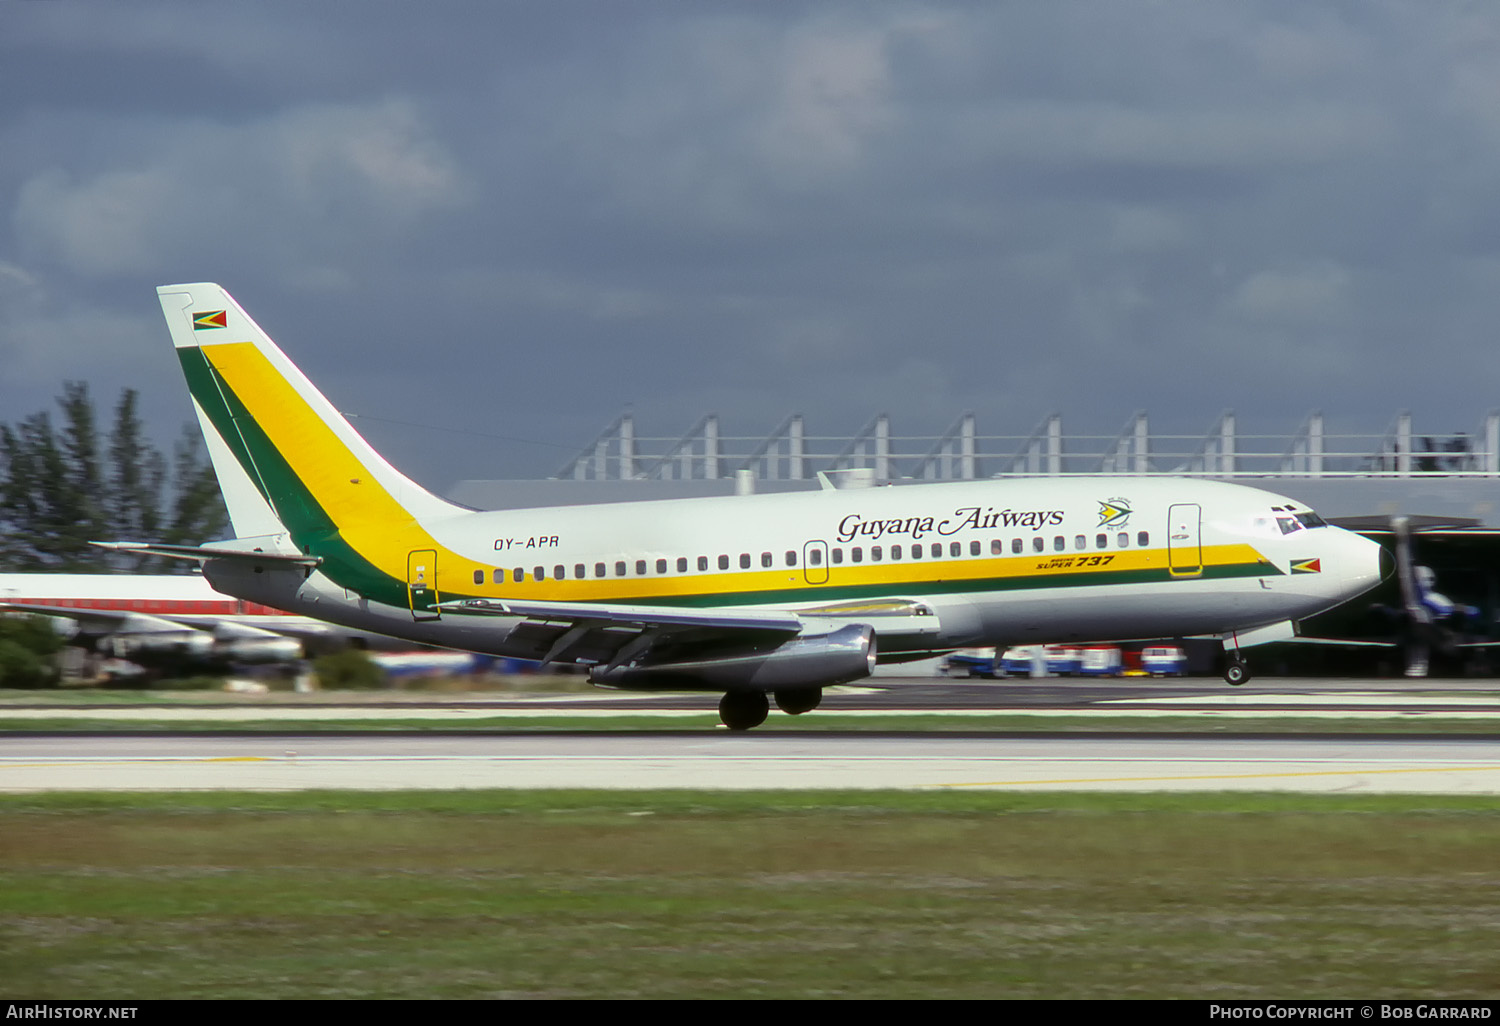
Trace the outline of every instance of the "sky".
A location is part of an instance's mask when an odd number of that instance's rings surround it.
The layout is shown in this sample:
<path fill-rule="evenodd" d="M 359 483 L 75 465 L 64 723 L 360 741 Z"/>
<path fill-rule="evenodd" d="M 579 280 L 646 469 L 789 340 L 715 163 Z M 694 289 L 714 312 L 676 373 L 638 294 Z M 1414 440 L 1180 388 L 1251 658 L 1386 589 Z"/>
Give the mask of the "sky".
<path fill-rule="evenodd" d="M 121 3 L 0 2 L 0 422 L 47 408 L 67 380 L 86 380 L 101 403 L 138 388 L 154 434 L 166 444 L 192 416 L 153 290 L 164 283 L 218 280 L 395 465 L 439 492 L 464 478 L 548 477 L 628 407 L 642 435 L 677 436 L 714 411 L 728 434 L 765 435 L 796 411 L 814 434 L 851 434 L 884 411 L 898 433 L 939 433 L 971 409 L 983 433 L 1024 435 L 1052 411 L 1073 431 L 1111 434 L 1143 408 L 1157 431 L 1206 432 L 1225 408 L 1237 411 L 1241 431 L 1291 432 L 1316 408 L 1335 431 L 1383 432 L 1399 408 L 1412 410 L 1419 433 L 1473 431 L 1500 395 L 1500 5 L 1439 0 L 996 0 L 992 2 L 393 2 Z"/>

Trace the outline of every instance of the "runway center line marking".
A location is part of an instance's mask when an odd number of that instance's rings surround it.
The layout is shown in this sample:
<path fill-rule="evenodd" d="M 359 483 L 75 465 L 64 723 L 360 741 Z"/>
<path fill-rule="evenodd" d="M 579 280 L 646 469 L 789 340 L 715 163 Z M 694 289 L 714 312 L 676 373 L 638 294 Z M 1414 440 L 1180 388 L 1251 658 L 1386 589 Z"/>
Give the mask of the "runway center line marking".
<path fill-rule="evenodd" d="M 1475 764 L 1462 766 L 1422 767 L 1408 767 L 1389 769 L 1356 769 L 1258 773 L 1106 777 L 1035 780 L 983 781 L 943 784 L 936 786 L 951 787 L 1016 786 L 1043 784 L 1147 782 L 1228 779 L 1262 779 L 1273 778 L 1366 775 L 1409 773 L 1439 773 L 1468 771 L 1489 772 L 1500 771 L 1500 764 Z"/>

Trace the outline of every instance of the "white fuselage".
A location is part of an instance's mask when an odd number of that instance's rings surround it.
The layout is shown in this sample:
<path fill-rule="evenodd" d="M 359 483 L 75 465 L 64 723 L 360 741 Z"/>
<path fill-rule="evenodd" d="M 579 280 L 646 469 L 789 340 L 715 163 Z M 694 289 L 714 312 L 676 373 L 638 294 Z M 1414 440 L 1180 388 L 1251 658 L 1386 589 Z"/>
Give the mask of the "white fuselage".
<path fill-rule="evenodd" d="M 1242 631 L 1311 615 L 1372 587 L 1380 580 L 1380 548 L 1371 541 L 1322 522 L 1289 499 L 1257 489 L 1212 480 L 1125 478 L 1039 478 L 466 513 L 421 524 L 442 549 L 412 551 L 405 605 L 361 595 L 356 582 L 296 568 L 251 568 L 242 562 L 210 560 L 204 570 L 220 591 L 344 624 L 430 643 L 502 655 L 527 655 L 530 649 L 510 637 L 523 618 L 455 616 L 455 603 L 465 599 L 715 609 L 779 608 L 859 621 L 859 605 L 903 601 L 931 614 L 932 622 L 914 633 L 907 618 L 888 630 L 872 616 L 883 657 L 963 646 L 1154 638 Z"/>

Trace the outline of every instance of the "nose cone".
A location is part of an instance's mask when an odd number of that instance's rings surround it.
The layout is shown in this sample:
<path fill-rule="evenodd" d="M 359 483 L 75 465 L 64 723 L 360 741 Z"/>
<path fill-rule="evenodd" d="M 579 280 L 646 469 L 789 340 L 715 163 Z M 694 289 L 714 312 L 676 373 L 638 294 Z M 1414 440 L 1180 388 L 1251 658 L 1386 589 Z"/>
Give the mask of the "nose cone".
<path fill-rule="evenodd" d="M 1394 573 L 1394 560 L 1390 553 L 1377 543 L 1352 532 L 1344 531 L 1340 546 L 1340 563 L 1345 586 L 1345 598 L 1353 597 L 1371 589 Z"/>

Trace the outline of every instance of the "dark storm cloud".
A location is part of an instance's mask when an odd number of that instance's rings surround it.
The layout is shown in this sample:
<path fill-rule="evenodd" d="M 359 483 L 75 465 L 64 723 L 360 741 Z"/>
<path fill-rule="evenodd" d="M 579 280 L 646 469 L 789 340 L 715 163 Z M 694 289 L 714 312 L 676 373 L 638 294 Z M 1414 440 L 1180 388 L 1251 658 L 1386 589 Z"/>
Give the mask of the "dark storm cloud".
<path fill-rule="evenodd" d="M 851 432 L 884 409 L 902 431 L 938 432 L 971 407 L 987 433 L 1023 434 L 1054 409 L 1074 428 L 1110 432 L 1140 407 L 1164 430 L 1204 431 L 1225 406 L 1266 430 L 1291 431 L 1314 406 L 1378 432 L 1398 407 L 1412 406 L 1434 432 L 1467 428 L 1494 404 L 1500 360 L 1487 338 L 1500 311 L 1500 16 L 1479 5 L 1206 0 L 1023 4 L 597 3 L 130 4 L 36 3 L 0 7 L 0 420 L 38 409 L 67 377 L 142 387 L 167 432 L 188 415 L 151 289 L 164 281 L 221 280 L 343 409 L 450 429 L 424 432 L 362 419 L 375 442 L 423 481 L 550 472 L 631 402 L 644 431 L 675 435 L 712 409 L 740 433 L 769 432 L 787 412 L 804 411 L 815 433 Z"/>

